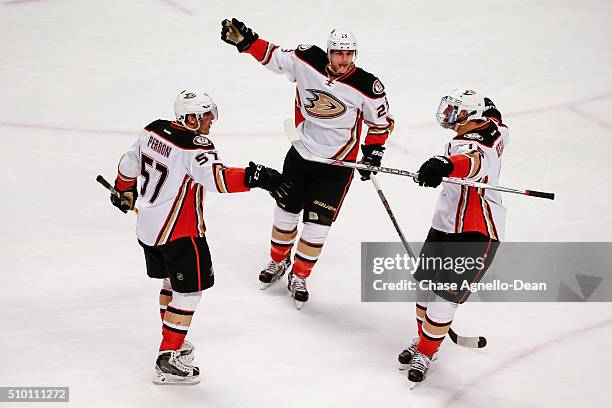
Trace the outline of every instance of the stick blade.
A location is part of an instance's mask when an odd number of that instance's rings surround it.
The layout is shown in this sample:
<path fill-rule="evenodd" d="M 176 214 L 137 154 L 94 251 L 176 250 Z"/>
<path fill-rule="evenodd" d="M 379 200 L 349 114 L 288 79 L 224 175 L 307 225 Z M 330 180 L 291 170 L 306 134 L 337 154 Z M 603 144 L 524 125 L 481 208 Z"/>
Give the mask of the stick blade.
<path fill-rule="evenodd" d="M 451 327 L 448 333 L 449 336 L 454 343 L 460 346 L 470 348 L 483 348 L 487 345 L 487 341 L 485 337 L 481 336 L 475 337 L 469 337 L 457 335 Z"/>
<path fill-rule="evenodd" d="M 480 336 L 479 339 L 478 344 L 478 348 L 483 348 L 487 345 L 487 341 L 485 337 Z"/>

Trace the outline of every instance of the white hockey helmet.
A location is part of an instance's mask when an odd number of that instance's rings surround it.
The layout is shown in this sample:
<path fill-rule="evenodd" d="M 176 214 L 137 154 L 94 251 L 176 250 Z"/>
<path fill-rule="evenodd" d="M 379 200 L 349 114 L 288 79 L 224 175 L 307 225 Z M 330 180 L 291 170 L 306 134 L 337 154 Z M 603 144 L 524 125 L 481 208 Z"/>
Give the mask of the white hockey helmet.
<path fill-rule="evenodd" d="M 483 112 L 485 108 L 485 101 L 483 95 L 476 90 L 468 88 L 459 88 L 453 90 L 442 98 L 436 114 L 436 118 L 438 122 L 442 127 L 455 129 L 460 125 L 464 124 L 471 120 L 483 119 Z"/>
<path fill-rule="evenodd" d="M 355 52 L 355 59 L 357 55 L 358 44 L 356 39 L 354 35 L 350 30 L 338 29 L 333 29 L 328 37 L 327 46 L 327 50 L 328 56 L 331 50 L 346 50 Z"/>
<path fill-rule="evenodd" d="M 198 128 L 204 113 L 211 112 L 213 116 L 213 121 L 218 120 L 218 109 L 211 96 L 205 92 L 201 91 L 188 90 L 184 90 L 176 97 L 174 104 L 174 109 L 177 122 L 186 127 L 190 128 L 186 123 L 186 117 L 190 114 L 194 114 L 198 122 Z"/>

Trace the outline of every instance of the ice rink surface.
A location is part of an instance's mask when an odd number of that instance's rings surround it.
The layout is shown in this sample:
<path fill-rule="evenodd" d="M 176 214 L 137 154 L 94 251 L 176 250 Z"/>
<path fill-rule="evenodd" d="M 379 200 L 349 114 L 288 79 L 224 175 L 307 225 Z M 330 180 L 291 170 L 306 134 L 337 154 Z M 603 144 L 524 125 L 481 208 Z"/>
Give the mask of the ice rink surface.
<path fill-rule="evenodd" d="M 204 207 L 217 284 L 204 295 L 188 336 L 198 347 L 196 360 L 203 372 L 201 385 L 190 387 L 161 387 L 150 384 L 160 333 L 157 297 L 160 283 L 146 278 L 142 253 L 134 234 L 135 217 L 119 213 L 108 201 L 108 194 L 93 179 L 100 173 L 113 180 L 120 155 L 130 146 L 141 128 L 156 118 L 172 118 L 172 103 L 178 91 L 190 87 L 207 89 L 217 101 L 221 117 L 211 134 L 227 165 L 244 166 L 251 160 L 280 168 L 287 146 L 281 122 L 292 114 L 294 86 L 219 40 L 220 20 L 238 16 L 264 38 L 289 49 L 306 42 L 323 46 L 332 27 L 350 27 L 359 39 L 358 65 L 375 74 L 384 82 L 397 123 L 383 161 L 384 165 L 415 170 L 429 156 L 440 153 L 450 134 L 437 126 L 433 114 L 443 93 L 457 86 L 477 87 L 497 102 L 513 137 L 505 152 L 501 184 L 557 192 L 555 202 L 505 195 L 508 217 L 506 238 L 510 241 L 610 241 L 612 187 L 609 182 L 612 127 L 612 4 L 608 1 L 311 1 L 307 2 L 158 0 L 136 1 L 0 0 L 0 88 L 1 210 L 0 278 L 2 294 L 0 386 L 70 386 L 70 407 L 574 407 L 605 406 L 609 400 L 612 322 L 611 304 L 468 304 L 460 307 L 453 324 L 458 333 L 486 335 L 490 344 L 483 350 L 463 349 L 446 340 L 426 382 L 410 392 L 404 375 L 396 369 L 396 357 L 416 333 L 413 303 L 360 303 L 360 242 L 396 240 L 396 235 L 370 184 L 356 179 L 309 282 L 311 301 L 297 312 L 282 284 L 262 293 L 258 288 L 257 273 L 267 262 L 273 203 L 265 192 L 207 197 Z M 420 188 L 408 179 L 386 175 L 378 177 L 409 241 L 424 240 L 438 191 Z"/>

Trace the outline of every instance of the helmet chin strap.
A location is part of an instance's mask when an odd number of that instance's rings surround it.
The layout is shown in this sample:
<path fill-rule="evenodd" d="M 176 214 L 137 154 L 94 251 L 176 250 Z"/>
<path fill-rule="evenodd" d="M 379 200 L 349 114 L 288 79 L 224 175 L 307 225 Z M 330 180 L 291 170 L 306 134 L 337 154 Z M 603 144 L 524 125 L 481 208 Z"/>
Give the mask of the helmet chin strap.
<path fill-rule="evenodd" d="M 193 114 L 196 119 L 197 123 L 198 124 L 194 127 L 196 128 L 192 128 L 188 125 L 187 121 L 185 121 L 184 126 L 188 129 L 192 131 L 197 132 L 201 124 L 202 116 L 201 114 Z"/>

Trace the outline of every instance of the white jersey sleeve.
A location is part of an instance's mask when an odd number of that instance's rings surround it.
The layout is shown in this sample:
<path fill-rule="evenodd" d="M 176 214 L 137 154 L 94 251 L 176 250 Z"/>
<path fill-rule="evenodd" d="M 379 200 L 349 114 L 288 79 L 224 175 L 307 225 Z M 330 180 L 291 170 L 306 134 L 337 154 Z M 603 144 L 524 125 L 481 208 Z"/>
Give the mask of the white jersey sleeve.
<path fill-rule="evenodd" d="M 488 173 L 489 166 L 488 164 L 489 158 L 482 146 L 480 144 L 464 140 L 457 143 L 452 143 L 451 155 L 463 155 L 470 160 L 470 166 L 467 175 L 462 178 L 473 180 L 479 180 L 485 177 Z"/>
<path fill-rule="evenodd" d="M 183 151 L 184 164 L 188 174 L 192 178 L 198 183 L 202 185 L 207 192 L 226 192 L 219 190 L 218 185 L 215 181 L 215 169 L 219 167 L 223 168 L 223 165 L 219 158 L 219 154 L 217 150 L 205 150 L 201 151 L 198 150 L 194 151 Z"/>
<path fill-rule="evenodd" d="M 393 130 L 394 124 L 394 120 L 389 111 L 389 103 L 386 95 L 377 99 L 365 97 L 363 104 L 363 113 L 364 121 L 368 127 L 368 131 L 364 142 L 366 145 L 371 144 L 384 144 L 386 140 Z M 374 86 L 379 86 L 381 90 L 384 90 L 382 84 L 377 78 Z"/>
<path fill-rule="evenodd" d="M 134 142 L 130 148 L 121 158 L 118 167 L 118 174 L 125 179 L 132 179 L 137 177 L 140 173 L 140 169 L 141 165 L 140 160 L 140 138 Z"/>

